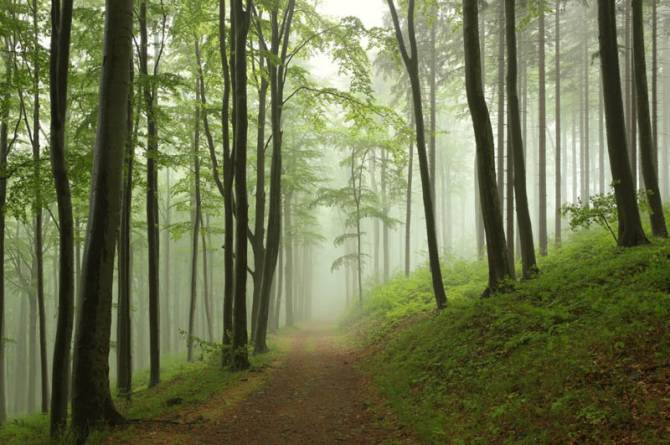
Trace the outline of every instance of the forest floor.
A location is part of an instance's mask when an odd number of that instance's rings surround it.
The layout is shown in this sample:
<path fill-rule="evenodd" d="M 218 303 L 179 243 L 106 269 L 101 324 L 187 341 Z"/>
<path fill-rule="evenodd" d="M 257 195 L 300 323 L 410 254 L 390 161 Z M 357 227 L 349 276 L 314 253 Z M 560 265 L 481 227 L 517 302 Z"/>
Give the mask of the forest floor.
<path fill-rule="evenodd" d="M 374 390 L 374 386 L 366 375 L 358 369 L 360 353 L 348 344 L 347 337 L 333 326 L 311 325 L 283 333 L 279 340 L 285 350 L 270 362 L 254 369 L 236 383 L 222 389 L 204 402 L 183 407 L 167 416 L 141 421 L 131 426 L 114 432 L 104 440 L 104 444 L 264 444 L 400 444 L 415 443 L 410 433 L 399 424 L 388 407 Z"/>

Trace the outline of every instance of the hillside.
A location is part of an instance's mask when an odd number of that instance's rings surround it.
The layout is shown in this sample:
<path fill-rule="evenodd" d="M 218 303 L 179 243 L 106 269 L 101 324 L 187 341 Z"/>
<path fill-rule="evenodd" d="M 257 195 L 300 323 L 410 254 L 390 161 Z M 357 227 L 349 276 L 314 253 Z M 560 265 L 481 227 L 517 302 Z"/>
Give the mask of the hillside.
<path fill-rule="evenodd" d="M 413 425 L 423 442 L 477 444 L 502 443 L 668 443 L 670 435 L 670 242 L 656 240 L 649 246 L 625 250 L 614 247 L 606 234 L 593 232 L 576 235 L 573 240 L 541 261 L 541 275 L 530 281 L 518 283 L 513 291 L 483 300 L 478 297 L 486 282 L 485 264 L 454 263 L 444 272 L 450 305 L 441 313 L 435 314 L 428 272 L 420 271 L 407 279 L 402 277 L 372 291 L 363 308 L 350 314 L 345 322 L 348 329 L 356 329 L 360 340 L 370 356 L 365 366 L 406 425 Z"/>

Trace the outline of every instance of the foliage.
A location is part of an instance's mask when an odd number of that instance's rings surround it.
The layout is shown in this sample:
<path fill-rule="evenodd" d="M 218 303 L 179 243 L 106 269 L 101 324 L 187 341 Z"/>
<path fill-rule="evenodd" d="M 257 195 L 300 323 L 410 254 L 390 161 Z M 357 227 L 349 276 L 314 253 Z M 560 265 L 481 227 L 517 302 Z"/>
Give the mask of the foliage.
<path fill-rule="evenodd" d="M 580 229 L 589 228 L 594 224 L 598 225 L 607 230 L 614 239 L 615 244 L 618 240 L 617 236 L 612 227 L 616 225 L 617 219 L 617 214 L 616 199 L 613 193 L 607 194 L 599 194 L 590 197 L 589 202 L 584 202 L 580 196 L 576 203 L 567 203 L 563 206 L 562 211 L 563 216 L 569 217 L 569 223 L 572 230 L 575 231 Z"/>
<path fill-rule="evenodd" d="M 457 270 L 447 271 L 450 306 L 439 314 L 431 313 L 430 276 L 424 269 L 407 279 L 398 277 L 387 285 L 374 289 L 361 308 L 353 311 L 345 321 L 348 330 L 356 329 L 361 333 L 360 340 L 374 352 L 367 368 L 406 424 L 416 428 L 423 443 L 487 444 L 497 443 L 662 443 L 667 435 L 667 414 L 670 410 L 668 389 L 670 344 L 659 339 L 670 338 L 670 274 L 670 242 L 663 240 L 649 246 L 625 250 L 612 246 L 605 231 L 578 233 L 573 241 L 543 260 L 541 277 L 516 284 L 515 290 L 482 301 L 476 292 L 487 283 L 483 263 L 468 265 L 469 275 L 461 277 Z"/>

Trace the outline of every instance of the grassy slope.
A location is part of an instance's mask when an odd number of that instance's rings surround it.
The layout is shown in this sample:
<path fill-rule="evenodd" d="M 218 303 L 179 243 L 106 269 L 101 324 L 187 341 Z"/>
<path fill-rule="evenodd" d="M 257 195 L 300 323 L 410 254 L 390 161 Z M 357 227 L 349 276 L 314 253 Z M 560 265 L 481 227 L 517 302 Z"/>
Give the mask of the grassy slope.
<path fill-rule="evenodd" d="M 146 389 L 149 379 L 148 369 L 134 375 L 134 387 L 143 389 L 135 391 L 131 402 L 116 400 L 117 407 L 128 419 L 151 419 L 174 414 L 188 406 L 204 402 L 217 393 L 248 377 L 248 372 L 233 373 L 227 370 L 221 370 L 218 364 L 219 358 L 213 358 L 206 362 L 200 361 L 189 363 L 182 359 L 163 359 L 161 376 L 162 383 L 151 389 Z M 49 427 L 47 415 L 32 415 L 10 421 L 7 425 L 0 427 L 0 445 L 41 445 L 49 443 L 48 435 Z M 273 337 L 272 352 L 259 356 L 251 356 L 252 370 L 264 366 L 283 352 L 286 346 Z M 100 431 L 91 436 L 89 443 L 100 443 L 109 432 Z M 64 439 L 57 443 L 67 444 L 72 441 Z M 170 403 L 176 399 L 180 399 L 177 404 Z"/>
<path fill-rule="evenodd" d="M 408 279 L 400 278 L 372 291 L 363 308 L 349 316 L 345 323 L 358 328 L 371 352 L 368 368 L 404 422 L 413 426 L 425 443 L 489 444 L 494 443 L 670 443 L 670 241 L 656 241 L 650 246 L 624 250 L 614 247 L 611 239 L 601 232 L 576 235 L 572 242 L 541 261 L 542 276 L 517 285 L 515 291 L 483 300 L 478 297 L 486 282 L 485 264 L 454 264 L 444 273 L 450 301 L 447 310 L 435 315 L 428 272 L 421 270 Z"/>

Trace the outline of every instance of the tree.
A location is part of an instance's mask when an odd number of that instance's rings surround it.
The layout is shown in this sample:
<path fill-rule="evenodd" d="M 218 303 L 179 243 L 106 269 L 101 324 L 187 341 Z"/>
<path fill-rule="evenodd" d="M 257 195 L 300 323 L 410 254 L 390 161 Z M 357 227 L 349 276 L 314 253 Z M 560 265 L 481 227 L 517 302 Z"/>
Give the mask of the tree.
<path fill-rule="evenodd" d="M 74 234 L 72 202 L 65 151 L 65 124 L 66 120 L 70 41 L 73 4 L 72 0 L 51 0 L 51 21 L 50 82 L 51 112 L 51 162 L 58 204 L 59 256 L 59 302 L 58 321 L 54 346 L 52 382 L 53 390 L 51 405 L 51 434 L 55 435 L 63 431 L 67 420 L 70 374 L 70 355 L 74 307 Z"/>
<path fill-rule="evenodd" d="M 614 0 L 598 0 L 598 9 L 599 41 L 602 79 L 603 84 L 609 157 L 618 211 L 618 242 L 620 246 L 629 247 L 644 244 L 648 242 L 642 228 L 639 210 L 636 198 L 635 187 L 629 161 L 624 110 L 621 92 L 621 81 L 619 70 L 615 4 Z"/>
<path fill-rule="evenodd" d="M 466 89 L 476 142 L 477 150 L 476 157 L 481 210 L 485 229 L 489 270 L 489 286 L 487 294 L 496 291 L 502 282 L 511 277 L 511 265 L 509 261 L 495 172 L 494 136 L 483 89 L 479 35 L 478 2 L 463 0 L 463 12 L 464 24 L 463 28 L 465 55 Z"/>
<path fill-rule="evenodd" d="M 660 190 L 656 157 L 655 143 L 649 106 L 649 95 L 647 81 L 642 4 L 641 0 L 632 0 L 633 28 L 633 48 L 635 73 L 634 78 L 636 90 L 637 112 L 639 132 L 641 164 L 647 199 L 649 204 L 652 233 L 656 236 L 665 238 L 668 236 Z"/>
<path fill-rule="evenodd" d="M 392 18 L 399 49 L 409 77 L 412 91 L 414 114 L 416 130 L 417 148 L 422 186 L 430 267 L 437 308 L 442 309 L 446 306 L 447 300 L 442 277 L 436 233 L 433 202 L 430 190 L 430 180 L 425 137 L 425 126 L 418 66 L 419 58 L 414 25 L 414 0 L 409 0 L 408 5 L 407 22 L 409 41 L 409 49 L 405 42 L 394 0 L 387 0 Z"/>
<path fill-rule="evenodd" d="M 232 0 L 231 9 L 232 33 L 232 60 L 231 69 L 233 104 L 233 142 L 235 162 L 235 183 L 236 217 L 234 320 L 233 326 L 232 359 L 231 365 L 234 370 L 243 370 L 249 367 L 247 348 L 248 337 L 247 326 L 246 294 L 247 288 L 247 274 L 248 206 L 246 176 L 246 156 L 248 123 L 247 108 L 247 39 L 250 23 L 252 5 L 250 0 Z"/>
<path fill-rule="evenodd" d="M 538 100 L 539 104 L 539 158 L 538 162 L 539 172 L 539 243 L 540 253 L 543 257 L 547 255 L 548 240 L 547 219 L 547 159 L 546 138 L 547 127 L 546 116 L 546 76 L 545 53 L 545 21 L 544 0 L 538 0 L 538 7 L 539 21 L 538 38 L 539 80 L 539 96 Z"/>
<path fill-rule="evenodd" d="M 523 144 L 519 106 L 517 83 L 516 13 L 514 0 L 505 0 L 507 58 L 507 82 L 508 110 L 510 127 L 509 132 L 510 142 L 513 147 L 514 179 L 514 188 L 520 239 L 521 243 L 521 254 L 524 278 L 529 278 L 537 272 L 531 221 L 529 213 L 526 186 L 526 176 Z"/>
<path fill-rule="evenodd" d="M 94 153 L 89 216 L 82 268 L 80 295 L 81 306 L 77 326 L 74 354 L 72 414 L 72 422 L 78 443 L 84 444 L 91 428 L 98 424 L 117 424 L 123 420 L 114 407 L 110 393 L 108 361 L 110 338 L 112 300 L 113 260 L 120 218 L 120 200 L 119 192 L 122 188 L 123 153 L 129 136 L 127 119 L 130 79 L 132 28 L 132 0 L 106 0 L 105 11 L 104 56 L 103 61 L 97 131 Z"/>
<path fill-rule="evenodd" d="M 148 61 L 147 0 L 140 0 L 139 22 L 140 32 L 140 48 L 139 52 L 140 70 L 144 83 L 143 93 L 144 99 L 144 106 L 147 122 L 147 166 L 146 170 L 147 180 L 146 200 L 147 222 L 148 256 L 149 308 L 150 358 L 151 364 L 149 386 L 154 386 L 160 382 L 160 347 L 159 284 L 159 223 L 158 200 L 158 137 L 155 106 L 157 93 L 155 85 L 149 78 Z M 152 78 L 156 77 L 162 53 L 162 46 L 154 60 Z"/>
<path fill-rule="evenodd" d="M 561 226 L 562 188 L 562 163 L 563 149 L 562 145 L 561 108 L 561 60 L 560 56 L 561 50 L 560 0 L 556 0 L 555 5 L 555 139 L 556 137 L 555 149 L 555 242 L 558 247 L 561 243 L 561 234 L 562 230 Z"/>

